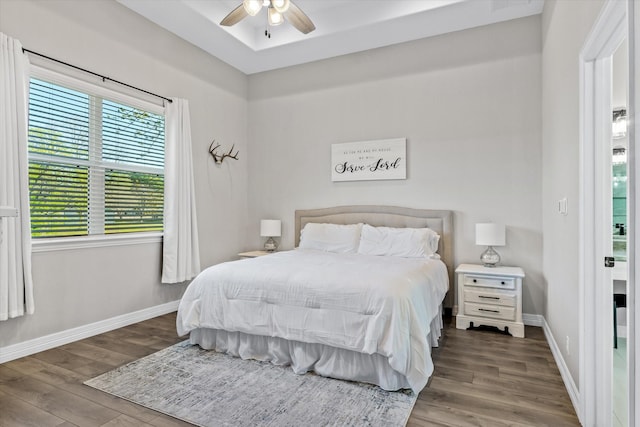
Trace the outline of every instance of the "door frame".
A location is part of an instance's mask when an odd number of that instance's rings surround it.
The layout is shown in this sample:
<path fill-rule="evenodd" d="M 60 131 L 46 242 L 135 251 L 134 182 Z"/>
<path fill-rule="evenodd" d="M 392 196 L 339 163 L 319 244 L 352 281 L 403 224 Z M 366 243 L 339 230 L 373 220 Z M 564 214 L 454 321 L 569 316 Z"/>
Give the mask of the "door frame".
<path fill-rule="evenodd" d="M 611 256 L 611 247 L 604 242 L 611 241 L 610 213 L 604 208 L 611 195 L 611 189 L 606 186 L 611 160 L 612 146 L 596 143 L 611 140 L 611 56 L 626 37 L 633 33 L 627 30 L 630 19 L 635 13 L 627 13 L 627 5 L 633 11 L 633 0 L 625 1 L 608 0 L 587 38 L 580 55 L 580 155 L 581 163 L 580 198 L 579 283 L 581 283 L 579 299 L 580 343 L 580 399 L 579 418 L 584 426 L 610 426 L 612 422 L 612 356 L 613 336 L 612 327 L 613 313 L 612 290 L 597 283 L 612 283 L 610 270 L 603 267 L 604 255 Z M 635 329 L 630 323 L 628 331 L 628 343 L 629 355 L 634 354 L 635 338 Z M 629 367 L 629 401 L 634 402 L 635 370 Z M 627 245 L 629 259 L 635 261 L 634 239 L 629 232 Z M 634 185 L 628 177 L 629 193 L 633 203 L 637 200 Z M 633 262 L 629 262 L 628 283 L 635 283 Z M 635 425 L 634 405 L 629 404 L 629 425 Z M 628 158 L 635 155 L 632 140 L 630 123 L 630 130 Z M 636 234 L 634 211 L 629 210 L 630 225 Z M 628 296 L 628 312 L 633 314 L 635 305 Z M 635 54 L 630 46 L 629 63 L 634 62 Z M 633 168 L 635 173 L 634 163 L 628 164 L 629 172 Z M 630 100 L 634 97 L 629 86 Z"/>

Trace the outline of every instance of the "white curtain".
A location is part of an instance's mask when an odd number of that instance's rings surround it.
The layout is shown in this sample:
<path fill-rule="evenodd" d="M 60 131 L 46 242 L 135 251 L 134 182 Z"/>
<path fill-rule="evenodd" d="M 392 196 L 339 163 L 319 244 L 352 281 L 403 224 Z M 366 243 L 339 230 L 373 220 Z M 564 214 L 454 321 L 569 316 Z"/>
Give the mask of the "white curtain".
<path fill-rule="evenodd" d="M 27 138 L 28 128 L 29 62 L 19 41 L 0 33 L 0 206 L 18 209 L 18 216 L 0 218 L 0 283 L 0 321 L 34 312 L 33 285 L 31 271 L 31 244 L 28 175 L 28 143 Z"/>
<path fill-rule="evenodd" d="M 165 109 L 165 130 L 166 134 L 165 157 L 165 182 L 163 256 L 162 283 L 179 283 L 194 278 L 200 271 L 200 267 L 193 171 L 189 109 L 187 100 L 174 98 L 172 103 L 168 103 Z"/>

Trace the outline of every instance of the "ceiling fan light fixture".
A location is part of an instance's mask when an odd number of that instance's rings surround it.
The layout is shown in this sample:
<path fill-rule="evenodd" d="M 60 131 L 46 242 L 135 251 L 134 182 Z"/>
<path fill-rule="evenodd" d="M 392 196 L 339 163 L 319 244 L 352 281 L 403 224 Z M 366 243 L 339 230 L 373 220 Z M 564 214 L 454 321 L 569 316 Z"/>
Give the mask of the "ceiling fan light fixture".
<path fill-rule="evenodd" d="M 261 9 L 263 5 L 263 4 L 262 0 L 243 0 L 243 5 L 246 12 L 251 16 L 255 16 Z"/>
<path fill-rule="evenodd" d="M 274 9 L 278 12 L 282 14 L 286 12 L 289 8 L 290 4 L 290 0 L 271 0 L 271 4 Z"/>
<path fill-rule="evenodd" d="M 282 14 L 279 12 L 273 7 L 269 7 L 268 12 L 268 19 L 269 25 L 274 26 L 280 25 L 284 22 L 284 18 Z"/>
<path fill-rule="evenodd" d="M 243 1 L 221 20 L 220 25 L 222 26 L 229 27 L 237 24 L 248 16 L 255 16 L 259 14 L 263 7 L 267 7 L 267 27 L 280 25 L 286 20 L 296 29 L 302 33 L 307 34 L 315 30 L 315 26 L 306 14 L 291 0 L 241 0 Z M 265 32 L 265 36 L 270 37 L 270 33 L 268 27 Z"/>

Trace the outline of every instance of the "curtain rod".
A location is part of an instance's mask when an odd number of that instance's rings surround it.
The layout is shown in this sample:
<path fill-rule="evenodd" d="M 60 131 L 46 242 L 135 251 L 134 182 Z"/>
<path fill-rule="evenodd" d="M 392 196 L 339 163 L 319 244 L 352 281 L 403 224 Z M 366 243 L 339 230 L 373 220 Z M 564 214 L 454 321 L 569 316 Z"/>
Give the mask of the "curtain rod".
<path fill-rule="evenodd" d="M 90 74 L 101 78 L 103 82 L 107 80 L 136 90 L 156 97 L 167 101 L 172 104 L 173 100 L 171 99 L 154 93 L 108 77 L 91 71 L 68 63 L 45 55 L 25 48 L 21 48 L 23 52 L 27 52 L 44 58 L 64 65 Z"/>

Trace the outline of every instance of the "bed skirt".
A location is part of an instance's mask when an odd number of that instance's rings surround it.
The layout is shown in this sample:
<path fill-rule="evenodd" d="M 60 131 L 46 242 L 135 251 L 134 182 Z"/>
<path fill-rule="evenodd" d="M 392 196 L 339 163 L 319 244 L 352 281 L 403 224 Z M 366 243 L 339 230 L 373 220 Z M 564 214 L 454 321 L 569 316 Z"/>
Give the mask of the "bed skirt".
<path fill-rule="evenodd" d="M 251 359 L 270 362 L 277 365 L 290 365 L 296 374 L 303 374 L 310 371 L 322 376 L 346 380 L 357 381 L 378 385 L 383 389 L 391 391 L 412 388 L 405 375 L 391 368 L 386 356 L 379 354 L 367 354 L 320 344 L 286 340 L 281 338 L 253 335 L 240 332 L 230 332 L 222 330 L 201 328 L 190 331 L 190 343 L 198 345 L 204 349 L 226 353 L 244 359 Z M 437 347 L 443 326 L 441 305 L 438 315 L 431 322 L 428 340 L 432 347 Z M 426 384 L 433 370 L 433 364 L 425 369 L 428 374 L 422 383 Z M 430 354 L 423 358 L 431 363 Z M 421 390 L 413 390 L 416 394 Z"/>

